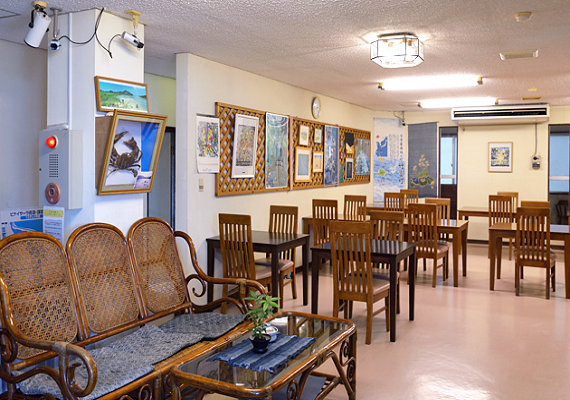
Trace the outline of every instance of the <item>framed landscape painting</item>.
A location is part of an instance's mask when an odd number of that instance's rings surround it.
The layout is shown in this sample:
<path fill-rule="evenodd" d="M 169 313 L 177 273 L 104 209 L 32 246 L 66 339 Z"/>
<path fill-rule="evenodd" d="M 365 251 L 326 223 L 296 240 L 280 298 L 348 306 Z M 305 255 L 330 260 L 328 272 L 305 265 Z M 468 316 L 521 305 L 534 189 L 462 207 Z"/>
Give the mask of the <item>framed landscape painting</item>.
<path fill-rule="evenodd" d="M 513 142 L 489 142 L 489 149 L 488 166 L 489 172 L 513 172 Z"/>
<path fill-rule="evenodd" d="M 109 112 L 115 109 L 139 112 L 149 112 L 147 86 L 146 84 L 127 81 L 103 77 L 95 76 L 95 84 L 97 108 L 98 111 Z"/>

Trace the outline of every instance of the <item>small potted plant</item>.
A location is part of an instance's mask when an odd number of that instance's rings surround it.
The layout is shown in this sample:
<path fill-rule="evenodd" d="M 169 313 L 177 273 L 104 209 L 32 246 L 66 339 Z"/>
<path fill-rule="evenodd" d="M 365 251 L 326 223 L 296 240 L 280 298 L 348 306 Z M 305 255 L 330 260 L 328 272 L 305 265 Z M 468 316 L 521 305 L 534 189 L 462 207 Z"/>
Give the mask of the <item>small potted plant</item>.
<path fill-rule="evenodd" d="M 252 331 L 252 336 L 251 340 L 253 345 L 253 349 L 255 352 L 262 353 L 266 352 L 268 344 L 271 338 L 267 333 L 266 329 L 268 325 L 265 323 L 269 318 L 274 316 L 273 309 L 278 307 L 278 303 L 279 297 L 270 297 L 269 295 L 263 294 L 259 295 L 251 289 L 250 296 L 244 298 L 254 304 L 245 314 L 245 318 L 253 322 L 253 326 L 248 329 Z"/>

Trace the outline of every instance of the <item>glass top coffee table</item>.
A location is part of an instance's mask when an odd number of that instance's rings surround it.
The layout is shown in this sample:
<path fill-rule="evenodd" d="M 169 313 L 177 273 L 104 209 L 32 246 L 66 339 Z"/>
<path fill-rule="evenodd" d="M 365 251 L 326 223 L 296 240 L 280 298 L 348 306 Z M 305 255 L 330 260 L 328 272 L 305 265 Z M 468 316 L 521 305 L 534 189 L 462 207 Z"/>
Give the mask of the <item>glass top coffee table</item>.
<path fill-rule="evenodd" d="M 173 383 L 173 400 L 179 400 L 183 398 L 186 391 L 194 388 L 200 391 L 198 398 L 210 392 L 238 398 L 282 398 L 292 400 L 299 400 L 305 389 L 309 391 L 311 386 L 317 386 L 314 398 L 322 399 L 339 384 L 345 385 L 349 400 L 355 399 L 356 362 L 356 329 L 354 324 L 347 320 L 317 315 L 288 312 L 279 314 L 270 322 L 283 334 L 304 337 L 314 337 L 315 341 L 308 347 L 293 358 L 276 368 L 275 373 L 264 371 L 256 371 L 243 367 L 230 365 L 224 361 L 207 361 L 213 356 L 245 340 L 249 340 L 250 332 L 245 330 L 214 348 L 206 348 L 190 361 L 182 362 L 172 368 L 171 372 Z M 315 370 L 329 359 L 336 368 L 337 374 L 326 374 Z"/>

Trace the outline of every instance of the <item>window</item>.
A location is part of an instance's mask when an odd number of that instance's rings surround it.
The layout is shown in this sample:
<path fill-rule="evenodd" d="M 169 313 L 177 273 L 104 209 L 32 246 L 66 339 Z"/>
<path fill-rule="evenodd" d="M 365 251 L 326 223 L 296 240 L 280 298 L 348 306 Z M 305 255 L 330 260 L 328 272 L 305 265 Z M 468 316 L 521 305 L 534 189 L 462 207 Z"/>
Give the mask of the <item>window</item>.
<path fill-rule="evenodd" d="M 453 127 L 446 128 L 445 127 L 440 130 L 441 135 L 440 140 L 440 184 L 442 185 L 457 184 L 457 128 Z"/>
<path fill-rule="evenodd" d="M 570 139 L 569 135 L 570 131 L 570 125 L 556 125 L 550 127 L 549 162 L 549 193 L 568 193 L 569 191 L 570 176 L 569 175 L 570 161 L 569 157 L 570 153 Z"/>

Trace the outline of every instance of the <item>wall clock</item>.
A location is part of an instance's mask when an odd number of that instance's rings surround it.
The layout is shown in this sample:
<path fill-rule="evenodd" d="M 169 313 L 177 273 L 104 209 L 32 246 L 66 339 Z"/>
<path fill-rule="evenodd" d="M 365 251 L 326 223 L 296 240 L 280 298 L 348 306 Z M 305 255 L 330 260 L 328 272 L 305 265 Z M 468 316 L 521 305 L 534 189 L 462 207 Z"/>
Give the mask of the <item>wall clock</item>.
<path fill-rule="evenodd" d="M 321 103 L 319 97 L 315 97 L 312 102 L 312 114 L 315 119 L 318 119 L 320 115 L 321 111 Z"/>

